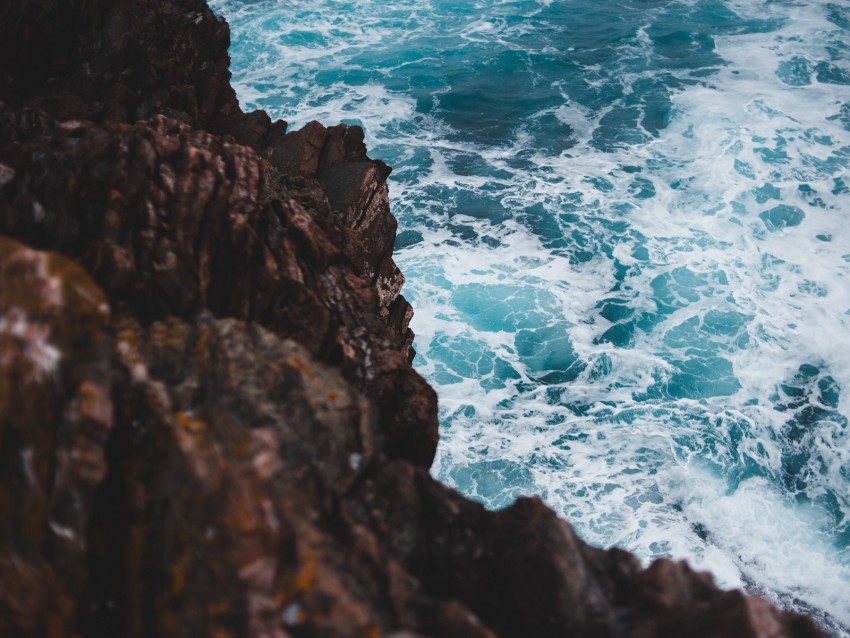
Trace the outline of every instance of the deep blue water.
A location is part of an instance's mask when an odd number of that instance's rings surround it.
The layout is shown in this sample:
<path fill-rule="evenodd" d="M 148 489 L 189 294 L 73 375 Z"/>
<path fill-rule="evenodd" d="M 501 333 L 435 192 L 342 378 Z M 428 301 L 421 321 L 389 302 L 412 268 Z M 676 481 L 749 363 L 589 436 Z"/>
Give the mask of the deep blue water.
<path fill-rule="evenodd" d="M 490 507 L 504 507 L 520 494 L 538 493 L 594 544 L 624 546 L 643 559 L 669 554 L 713 571 L 722 585 L 760 592 L 783 606 L 811 611 L 837 635 L 850 636 L 850 232 L 850 5 L 844 2 L 761 0 L 513 0 L 313 0 L 215 0 L 212 5 L 232 22 L 234 79 L 243 107 L 264 109 L 297 127 L 312 119 L 361 124 L 372 156 L 392 164 L 391 199 L 400 224 L 396 259 L 407 277 L 405 292 L 415 308 L 416 366 L 439 391 L 443 433 L 434 475 Z"/>

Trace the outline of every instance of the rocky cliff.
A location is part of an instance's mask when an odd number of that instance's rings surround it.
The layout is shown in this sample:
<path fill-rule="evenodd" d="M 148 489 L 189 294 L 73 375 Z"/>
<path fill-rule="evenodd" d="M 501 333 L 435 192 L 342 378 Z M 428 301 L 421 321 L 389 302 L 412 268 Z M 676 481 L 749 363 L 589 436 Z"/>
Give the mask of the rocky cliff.
<path fill-rule="evenodd" d="M 436 395 L 411 367 L 410 307 L 399 293 L 404 280 L 391 259 L 396 223 L 388 208 L 386 164 L 368 159 L 359 128 L 313 124 L 293 133 L 261 112 L 242 114 L 229 83 L 227 25 L 200 0 L 6 0 L 0 8 L 0 633 L 10 637 L 441 636 L 623 636 L 820 636 L 808 618 L 778 611 L 759 598 L 716 589 L 708 575 L 664 559 L 645 569 L 626 551 L 592 549 L 537 499 L 521 499 L 505 511 L 489 512 L 432 480 L 427 471 L 437 443 Z"/>

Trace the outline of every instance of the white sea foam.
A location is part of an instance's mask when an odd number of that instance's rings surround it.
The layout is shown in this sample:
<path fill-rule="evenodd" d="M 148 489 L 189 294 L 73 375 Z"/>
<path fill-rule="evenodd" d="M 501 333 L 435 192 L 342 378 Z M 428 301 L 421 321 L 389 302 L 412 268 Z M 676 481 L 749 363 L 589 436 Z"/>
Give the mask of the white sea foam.
<path fill-rule="evenodd" d="M 734 557 L 735 566 L 749 582 L 758 583 L 762 592 L 781 604 L 789 598 L 801 601 L 815 609 L 828 609 L 835 618 L 845 625 L 850 624 L 850 603 L 846 595 L 846 585 L 850 577 L 850 569 L 842 551 L 824 538 L 821 530 L 830 525 L 823 512 L 816 507 L 791 503 L 766 480 L 756 478 L 746 481 L 730 493 L 725 483 L 709 472 L 702 471 L 697 467 L 690 467 L 687 472 L 696 475 L 683 477 L 680 483 L 686 489 L 681 489 L 682 506 L 687 517 L 711 530 L 708 541 L 724 549 L 724 555 Z M 793 574 L 790 579 L 788 565 L 794 565 Z"/>
<path fill-rule="evenodd" d="M 685 266 L 695 273 L 723 273 L 727 281 L 670 316 L 631 350 L 601 348 L 593 341 L 603 330 L 580 320 L 593 316 L 593 303 L 611 290 L 610 264 L 576 267 L 536 246 L 530 253 L 560 275 L 540 277 L 546 290 L 560 292 L 568 305 L 556 316 L 571 317 L 573 346 L 585 360 L 602 353 L 612 358 L 613 383 L 579 377 L 566 390 L 593 405 L 606 401 L 618 405 L 613 414 L 636 413 L 623 430 L 611 416 L 572 418 L 556 428 L 546 423 L 559 409 L 546 403 L 542 392 L 483 391 L 468 383 L 441 386 L 444 413 L 450 422 L 436 467 L 437 474 L 495 506 L 506 502 L 503 493 L 492 494 L 493 484 L 503 483 L 509 496 L 525 491 L 539 492 L 574 521 L 587 537 L 606 544 L 622 543 L 646 557 L 669 553 L 713 570 L 726 586 L 742 585 L 742 578 L 830 612 L 843 624 L 849 622 L 842 594 L 850 584 L 846 553 L 821 538 L 829 522 L 795 514 L 795 506 L 762 479 L 752 479 L 729 496 L 726 480 L 711 498 L 699 493 L 704 480 L 685 477 L 673 482 L 660 476 L 708 453 L 719 466 L 736 464 L 730 453 L 755 458 L 768 473 L 781 474 L 778 440 L 786 417 L 763 402 L 805 362 L 825 366 L 843 389 L 849 387 L 848 354 L 835 347 L 848 330 L 847 237 L 838 231 L 846 199 L 831 192 L 837 179 L 846 175 L 847 132 L 833 118 L 849 91 L 843 86 L 828 84 L 789 92 L 775 73 L 782 58 L 773 45 L 802 27 L 791 19 L 780 33 L 723 37 L 717 45 L 722 56 L 733 63 L 707 84 L 674 95 L 674 118 L 660 139 L 612 160 L 610 153 L 600 156 L 585 142 L 576 155 L 542 159 L 563 181 L 525 185 L 525 196 L 556 199 L 564 183 L 581 190 L 577 176 L 602 176 L 613 185 L 610 195 L 582 192 L 602 210 L 634 199 L 627 196 L 629 175 L 610 175 L 618 166 L 660 160 L 663 167 L 652 172 L 656 195 L 629 212 L 630 225 L 647 237 L 651 264 L 631 272 L 626 281 L 632 301 L 652 298 L 651 282 L 658 274 Z M 730 297 L 735 310 L 754 317 L 745 329 L 752 346 L 726 351 L 741 387 L 733 396 L 692 405 L 682 400 L 655 406 L 656 416 L 632 402 L 666 366 L 658 357 L 671 328 L 727 304 Z M 824 483 L 811 494 L 827 488 L 842 500 L 843 517 L 848 515 L 846 437 L 835 422 L 826 421 L 815 434 L 822 473 L 809 476 Z M 671 432 L 670 421 L 692 422 L 701 411 L 714 412 L 718 442 L 693 451 L 676 440 L 706 438 L 707 431 Z M 781 202 L 806 212 L 799 226 L 770 232 L 758 214 Z M 466 247 L 457 262 L 476 272 L 496 271 L 505 255 L 528 258 L 511 245 L 500 255 L 483 248 L 472 257 Z M 441 330 L 416 298 L 416 328 L 425 343 Z M 725 421 L 744 420 L 749 431 L 744 443 L 729 443 Z M 612 256 L 632 267 L 629 244 L 619 244 Z M 774 536 L 784 520 L 796 521 L 793 537 Z M 805 182 L 823 202 L 814 206 L 797 188 Z M 736 511 L 757 494 L 758 512 L 748 516 Z M 563 449 L 554 442 L 570 433 L 587 436 Z M 770 199 L 761 202 L 751 193 L 768 183 Z M 679 511 L 668 506 L 682 492 L 691 494 Z M 771 152 L 786 148 L 779 164 L 765 161 Z M 449 279 L 451 288 L 471 279 L 462 272 Z M 401 263 L 418 262 L 422 253 L 413 250 Z M 683 193 L 669 187 L 678 179 L 688 183 Z M 801 555 L 811 570 L 793 569 Z M 805 25 L 830 28 L 807 15 Z M 837 410 L 848 415 L 846 392 Z M 473 416 L 461 416 L 470 404 L 477 408 Z M 446 314 L 449 298 L 434 311 Z M 743 522 L 756 529 L 741 535 Z M 525 480 L 512 475 L 530 469 Z M 708 541 L 692 530 L 697 523 Z M 593 129 L 573 127 L 585 136 Z M 445 246 L 425 249 L 445 253 Z M 433 289 L 422 296 L 435 300 Z"/>

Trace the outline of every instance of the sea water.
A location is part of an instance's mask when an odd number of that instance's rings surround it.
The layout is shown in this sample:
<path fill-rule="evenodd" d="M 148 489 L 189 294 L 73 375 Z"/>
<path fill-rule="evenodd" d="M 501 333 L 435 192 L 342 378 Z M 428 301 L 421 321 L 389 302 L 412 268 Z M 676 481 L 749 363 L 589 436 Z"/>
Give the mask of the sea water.
<path fill-rule="evenodd" d="M 439 392 L 442 436 L 433 475 L 492 508 L 505 507 L 520 494 L 537 494 L 566 517 L 589 543 L 628 548 L 647 562 L 660 555 L 686 559 L 697 568 L 711 570 L 721 585 L 758 592 L 784 607 L 810 612 L 836 636 L 850 633 L 850 3 L 814 0 L 215 0 L 212 5 L 232 23 L 234 84 L 244 108 L 262 108 L 296 128 L 313 119 L 363 125 L 371 155 L 391 164 L 391 206 L 399 221 L 396 260 L 408 279 L 404 292 L 415 307 L 416 367 Z"/>

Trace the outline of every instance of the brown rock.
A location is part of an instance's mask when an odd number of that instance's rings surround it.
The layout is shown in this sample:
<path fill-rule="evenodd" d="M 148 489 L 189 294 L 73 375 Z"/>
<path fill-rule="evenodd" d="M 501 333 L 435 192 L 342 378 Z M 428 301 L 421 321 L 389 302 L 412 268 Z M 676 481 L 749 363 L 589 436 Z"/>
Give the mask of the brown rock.
<path fill-rule="evenodd" d="M 267 157 L 278 169 L 287 174 L 300 177 L 315 177 L 318 169 L 320 155 L 327 138 L 327 130 L 320 122 L 312 121 L 299 130 L 288 134 L 281 138 L 265 152 Z"/>
<path fill-rule="evenodd" d="M 109 476 L 94 516 L 92 578 L 83 608 L 88 610 L 82 624 L 88 635 L 137 635 L 152 631 L 158 636 L 233 634 L 283 636 L 287 617 L 300 622 L 301 614 L 321 615 L 321 600 L 334 600 L 337 627 L 352 627 L 345 635 L 360 635 L 374 623 L 371 613 L 351 595 L 332 566 L 334 537 L 318 529 L 333 491 L 346 491 L 376 456 L 376 427 L 368 403 L 336 373 L 317 364 L 306 350 L 255 325 L 203 315 L 194 326 L 173 319 L 144 329 L 133 319 L 122 317 L 116 324 L 121 384 L 117 439 Z M 109 493 L 133 493 L 122 517 L 116 519 Z M 286 614 L 285 609 L 295 603 L 300 611 Z"/>
<path fill-rule="evenodd" d="M 104 445 L 113 423 L 109 384 L 111 341 L 108 330 L 109 313 L 105 297 L 81 268 L 61 256 L 33 251 L 8 238 L 0 237 L 0 522 L 0 626 L 2 635 L 66 635 L 73 619 L 74 604 L 85 583 L 86 534 L 94 493 L 106 473 Z"/>
<path fill-rule="evenodd" d="M 285 181 L 277 169 L 259 159 L 252 150 L 161 116 L 130 126 L 101 126 L 85 121 L 56 123 L 40 111 L 28 110 L 0 113 L 0 162 L 17 168 L 0 195 L 0 229 L 40 248 L 57 250 L 83 263 L 119 308 L 130 308 L 146 322 L 174 314 L 189 319 L 205 308 L 220 316 L 256 320 L 283 336 L 294 338 L 327 361 L 339 364 L 356 386 L 378 402 L 388 452 L 428 465 L 433 457 L 437 435 L 434 393 L 409 366 L 408 312 L 389 325 L 387 307 L 398 300 L 399 277 L 379 288 L 348 257 L 340 248 L 345 229 L 327 208 L 308 212 L 292 194 L 302 184 Z M 384 184 L 381 209 L 389 216 Z M 395 226 L 382 228 L 391 241 Z M 310 203 L 309 192 L 300 199 Z M 48 145 L 51 153 L 38 151 Z"/>

